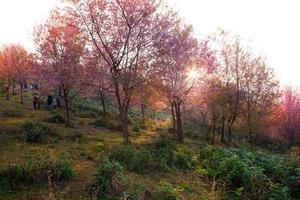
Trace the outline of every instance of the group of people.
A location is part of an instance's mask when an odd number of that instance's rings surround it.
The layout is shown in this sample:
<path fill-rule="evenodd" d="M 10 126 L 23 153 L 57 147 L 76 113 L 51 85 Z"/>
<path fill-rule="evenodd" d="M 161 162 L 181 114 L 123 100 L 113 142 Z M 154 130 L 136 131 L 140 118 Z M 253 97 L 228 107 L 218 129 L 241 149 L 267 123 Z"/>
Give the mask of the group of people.
<path fill-rule="evenodd" d="M 54 98 L 53 97 L 51 94 L 49 95 L 48 95 L 46 104 L 46 108 L 47 110 L 51 110 L 52 108 L 57 109 L 57 108 L 61 108 L 61 99 L 59 95 Z M 40 108 L 41 102 L 39 97 L 37 93 L 35 93 L 33 99 L 33 106 L 34 110 L 39 110 Z"/>

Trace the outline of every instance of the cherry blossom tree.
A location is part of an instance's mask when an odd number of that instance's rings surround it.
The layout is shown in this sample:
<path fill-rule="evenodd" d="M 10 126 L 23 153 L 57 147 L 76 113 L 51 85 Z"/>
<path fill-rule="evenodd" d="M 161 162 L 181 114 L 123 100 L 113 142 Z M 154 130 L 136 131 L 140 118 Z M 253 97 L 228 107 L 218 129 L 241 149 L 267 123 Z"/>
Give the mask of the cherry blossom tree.
<path fill-rule="evenodd" d="M 55 11 L 51 13 L 50 17 L 45 24 L 37 27 L 35 33 L 35 39 L 40 67 L 37 71 L 39 74 L 41 79 L 49 88 L 61 90 L 65 106 L 65 117 L 66 125 L 70 126 L 70 102 L 74 96 L 80 92 L 84 88 L 82 88 L 84 80 L 84 66 L 82 65 L 82 61 L 85 49 L 85 42 L 79 29 L 76 24 L 76 22 L 72 16 L 68 16 L 58 11 Z"/>
<path fill-rule="evenodd" d="M 10 92 L 9 91 L 11 84 L 12 84 L 14 88 L 16 83 L 20 86 L 20 101 L 22 105 L 23 103 L 23 92 L 24 84 L 31 74 L 31 69 L 33 58 L 33 56 L 29 54 L 25 48 L 18 44 L 12 44 L 5 46 L 2 50 L 0 55 L 1 59 L 1 67 L 0 67 L 2 78 L 7 79 L 7 89 L 8 87 L 7 95 L 7 99 L 9 99 Z"/>
<path fill-rule="evenodd" d="M 121 0 L 92 0 L 88 1 L 80 0 L 70 0 L 73 6 L 67 10 L 79 18 L 81 23 L 81 27 L 88 37 L 93 47 L 98 53 L 98 58 L 104 60 L 105 66 L 109 72 L 113 86 L 114 92 L 118 107 L 120 119 L 123 126 L 123 133 L 124 143 L 129 143 L 128 118 L 128 111 L 132 95 L 135 89 L 147 76 L 149 72 L 153 72 L 155 66 L 151 65 L 152 55 L 154 50 L 153 46 L 153 42 L 161 33 L 165 26 L 161 23 L 162 17 L 158 13 L 158 1 L 154 0 L 137 0 L 133 1 Z M 144 78 L 140 78 L 142 75 Z"/>
<path fill-rule="evenodd" d="M 6 80 L 6 99 L 9 100 L 10 98 L 10 89 L 14 80 L 15 76 L 15 56 L 16 45 L 12 44 L 11 44 L 4 47 L 1 52 L 1 66 L 0 71 L 1 69 L 1 75 L 4 80 Z"/>
<path fill-rule="evenodd" d="M 295 143 L 295 137 L 300 135 L 300 93 L 296 90 L 289 87 L 284 90 L 283 101 L 283 112 L 281 112 L 280 121 L 281 119 L 281 129 L 280 129 L 283 133 L 284 137 L 288 140 L 289 148 L 293 147 Z"/>
<path fill-rule="evenodd" d="M 165 38 L 157 44 L 160 50 L 159 53 L 158 63 L 162 68 L 162 82 L 165 95 L 170 103 L 174 123 L 176 120 L 176 132 L 178 141 L 183 142 L 184 140 L 182 124 L 182 106 L 186 100 L 190 92 L 196 84 L 196 75 L 198 70 L 205 68 L 211 71 L 214 67 L 214 59 L 213 52 L 208 47 L 207 42 L 201 43 L 193 36 L 192 28 L 176 20 L 175 26 L 170 29 L 166 34 Z"/>

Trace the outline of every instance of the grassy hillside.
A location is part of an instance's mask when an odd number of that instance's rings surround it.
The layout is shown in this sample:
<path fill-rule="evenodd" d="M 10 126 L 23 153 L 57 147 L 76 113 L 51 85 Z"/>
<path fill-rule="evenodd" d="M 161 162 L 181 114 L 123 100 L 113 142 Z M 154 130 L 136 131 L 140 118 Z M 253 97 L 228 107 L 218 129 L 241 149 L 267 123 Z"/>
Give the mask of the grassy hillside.
<path fill-rule="evenodd" d="M 122 137 L 117 119 L 112 112 L 109 117 L 105 118 L 89 109 L 73 109 L 78 113 L 72 115 L 72 128 L 66 127 L 63 123 L 59 123 L 62 115 L 62 111 L 51 112 L 44 109 L 37 111 L 32 110 L 32 97 L 30 92 L 25 92 L 25 105 L 20 105 L 18 96 L 12 96 L 8 102 L 4 96 L 0 96 L 0 199 L 8 200 L 13 199 L 68 199 L 72 200 L 87 199 L 209 199 L 293 199 L 300 198 L 300 167 L 297 152 L 292 155 L 272 155 L 263 151 L 255 151 L 244 149 L 238 149 L 207 145 L 200 139 L 187 139 L 184 145 L 175 143 L 168 131 L 169 120 L 149 120 L 144 127 L 137 127 L 134 118 L 131 124 L 131 137 L 132 145 L 122 146 Z"/>

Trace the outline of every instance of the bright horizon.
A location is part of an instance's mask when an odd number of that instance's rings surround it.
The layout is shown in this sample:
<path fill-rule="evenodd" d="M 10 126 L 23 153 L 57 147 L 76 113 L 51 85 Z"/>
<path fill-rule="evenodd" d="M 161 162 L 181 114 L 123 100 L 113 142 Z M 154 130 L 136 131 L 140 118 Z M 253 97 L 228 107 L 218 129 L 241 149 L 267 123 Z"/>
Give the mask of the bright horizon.
<path fill-rule="evenodd" d="M 298 10 L 300 7 L 300 2 L 296 0 L 199 0 L 169 0 L 171 6 L 175 6 L 176 9 L 185 20 L 193 25 L 196 34 L 203 38 L 217 31 L 218 27 L 239 35 L 243 38 L 252 40 L 251 46 L 258 52 L 266 56 L 269 66 L 274 68 L 276 75 L 280 81 L 282 86 L 287 85 L 300 86 L 299 78 L 300 74 L 300 61 L 297 57 L 299 53 L 300 39 L 300 28 L 298 24 L 300 17 Z M 0 45 L 11 43 L 20 43 L 30 50 L 34 50 L 32 38 L 33 27 L 43 21 L 48 15 L 50 10 L 59 4 L 60 0 L 5 0 L 0 3 Z"/>

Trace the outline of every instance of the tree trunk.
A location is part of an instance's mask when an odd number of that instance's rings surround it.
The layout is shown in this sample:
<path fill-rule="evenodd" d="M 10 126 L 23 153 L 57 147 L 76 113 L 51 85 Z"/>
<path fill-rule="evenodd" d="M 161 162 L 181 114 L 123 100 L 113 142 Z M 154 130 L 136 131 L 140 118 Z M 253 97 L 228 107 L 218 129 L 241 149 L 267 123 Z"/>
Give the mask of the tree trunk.
<path fill-rule="evenodd" d="M 20 94 L 21 102 L 19 103 L 24 104 L 23 97 L 23 83 L 21 83 L 20 86 Z"/>
<path fill-rule="evenodd" d="M 153 109 L 152 112 L 152 118 L 154 121 L 156 114 L 156 113 L 155 109 Z"/>
<path fill-rule="evenodd" d="M 255 147 L 254 146 L 254 140 L 252 131 L 251 118 L 250 113 L 248 113 L 247 116 L 247 120 L 248 130 L 248 134 L 250 141 L 251 148 Z"/>
<path fill-rule="evenodd" d="M 224 139 L 225 133 L 225 119 L 224 112 L 222 116 L 221 127 L 221 142 L 224 143 L 225 141 L 225 137 Z"/>
<path fill-rule="evenodd" d="M 173 128 L 175 131 L 176 127 L 176 123 L 175 110 L 174 112 L 175 108 L 174 107 L 174 103 L 171 102 L 171 106 L 172 120 Z"/>
<path fill-rule="evenodd" d="M 145 122 L 145 111 L 143 103 L 141 103 L 141 107 L 142 121 L 143 125 Z"/>
<path fill-rule="evenodd" d="M 212 137 L 212 144 L 214 144 L 215 140 L 216 125 L 216 116 L 214 112 L 213 115 L 213 124 Z"/>
<path fill-rule="evenodd" d="M 106 107 L 104 95 L 102 91 L 100 91 L 100 96 L 102 108 L 104 118 L 105 116 L 106 118 Z"/>
<path fill-rule="evenodd" d="M 126 105 L 125 100 L 123 104 L 122 105 L 120 94 L 119 88 L 119 84 L 117 80 L 113 79 L 114 86 L 116 98 L 117 98 L 118 109 L 119 111 L 119 116 L 122 123 L 123 131 L 123 140 L 124 144 L 128 144 L 130 143 L 129 138 L 128 121 L 128 109 L 125 108 L 128 107 L 129 103 L 129 98 Z"/>
<path fill-rule="evenodd" d="M 177 136 L 177 140 L 181 143 L 185 142 L 184 141 L 182 126 L 181 116 L 180 103 L 181 102 L 177 102 L 173 104 L 175 105 L 176 118 L 177 126 L 176 130 Z"/>
<path fill-rule="evenodd" d="M 13 81 L 12 84 L 13 88 L 12 89 L 12 95 L 16 95 L 15 90 L 15 81 Z"/>
<path fill-rule="evenodd" d="M 122 117 L 123 131 L 123 140 L 124 144 L 127 144 L 125 145 L 129 144 L 129 138 L 128 123 L 128 115 L 127 111 L 123 111 L 122 113 Z"/>
<path fill-rule="evenodd" d="M 291 149 L 293 147 L 294 143 L 294 137 L 293 130 L 291 130 L 289 134 L 289 149 Z"/>
<path fill-rule="evenodd" d="M 228 122 L 227 125 L 227 132 L 228 142 L 231 142 L 232 140 L 232 127 L 230 122 Z"/>
<path fill-rule="evenodd" d="M 10 98 L 10 91 L 11 79 L 9 75 L 8 80 L 8 84 L 6 94 L 6 99 L 9 100 Z"/>
<path fill-rule="evenodd" d="M 211 128 L 212 127 L 210 123 L 208 126 L 208 128 L 206 134 L 206 141 L 209 142 L 209 136 Z"/>
<path fill-rule="evenodd" d="M 65 125 L 68 127 L 70 127 L 70 117 L 69 102 L 68 93 L 65 91 L 63 91 L 64 98 L 65 104 Z"/>

